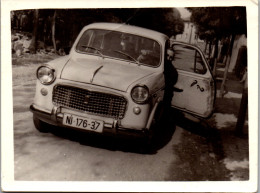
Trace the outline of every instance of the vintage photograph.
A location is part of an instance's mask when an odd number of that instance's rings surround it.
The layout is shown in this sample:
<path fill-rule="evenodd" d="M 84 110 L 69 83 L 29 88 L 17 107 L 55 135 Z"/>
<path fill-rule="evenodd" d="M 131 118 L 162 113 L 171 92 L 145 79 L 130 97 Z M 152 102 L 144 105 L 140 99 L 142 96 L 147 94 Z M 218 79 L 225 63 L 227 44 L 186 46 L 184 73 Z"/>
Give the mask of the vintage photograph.
<path fill-rule="evenodd" d="M 121 8 L 61 8 L 14 9 L 10 11 L 10 22 L 13 118 L 13 168 L 15 181 L 104 182 L 151 182 L 245 182 L 250 180 L 250 162 L 248 92 L 248 10 L 246 6 L 231 6 L 177 7 Z"/>

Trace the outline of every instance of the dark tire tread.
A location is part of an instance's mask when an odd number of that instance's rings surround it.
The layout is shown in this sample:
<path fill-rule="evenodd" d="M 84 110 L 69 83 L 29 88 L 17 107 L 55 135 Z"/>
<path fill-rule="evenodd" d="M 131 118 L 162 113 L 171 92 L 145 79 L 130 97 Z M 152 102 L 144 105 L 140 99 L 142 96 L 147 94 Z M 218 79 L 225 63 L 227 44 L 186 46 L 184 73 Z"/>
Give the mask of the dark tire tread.
<path fill-rule="evenodd" d="M 49 129 L 50 125 L 44 122 L 39 119 L 34 115 L 33 116 L 33 120 L 35 127 L 39 132 L 44 133 L 48 133 L 49 131 Z"/>

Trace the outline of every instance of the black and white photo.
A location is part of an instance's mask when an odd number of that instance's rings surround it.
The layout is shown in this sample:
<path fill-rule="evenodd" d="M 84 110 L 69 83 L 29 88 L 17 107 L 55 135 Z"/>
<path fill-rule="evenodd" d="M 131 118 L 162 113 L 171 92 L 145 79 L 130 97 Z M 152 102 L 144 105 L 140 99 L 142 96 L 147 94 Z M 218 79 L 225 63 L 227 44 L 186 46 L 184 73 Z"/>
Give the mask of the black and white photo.
<path fill-rule="evenodd" d="M 72 7 L 58 4 L 47 8 L 41 4 L 11 6 L 11 2 L 3 1 L 8 9 L 2 13 L 1 73 L 2 77 L 2 188 L 17 191 L 20 183 L 23 191 L 157 191 L 235 191 L 248 192 L 256 190 L 257 126 L 257 81 L 258 75 L 257 32 L 257 6 L 249 2 L 233 4 L 219 1 L 213 6 L 202 0 L 198 5 L 188 2 L 179 5 L 169 1 L 165 4 L 138 5 L 132 6 L 125 4 L 116 6 L 86 4 L 80 7 L 78 2 Z"/>

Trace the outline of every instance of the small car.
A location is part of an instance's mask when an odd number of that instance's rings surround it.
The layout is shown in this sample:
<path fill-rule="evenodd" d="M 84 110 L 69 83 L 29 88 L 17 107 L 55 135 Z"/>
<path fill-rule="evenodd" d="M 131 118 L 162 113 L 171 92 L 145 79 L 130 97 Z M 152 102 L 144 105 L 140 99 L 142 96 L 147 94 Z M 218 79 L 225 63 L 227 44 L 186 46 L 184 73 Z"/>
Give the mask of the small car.
<path fill-rule="evenodd" d="M 172 62 L 178 73 L 178 80 L 175 86 L 180 91 L 175 93 L 171 103 L 172 107 L 179 110 L 199 117 L 206 118 L 212 114 L 214 108 L 215 88 L 214 79 L 207 61 L 201 50 L 195 46 L 179 42 L 173 42 L 164 34 L 148 29 L 124 24 L 108 23 L 94 23 L 84 27 L 73 44 L 69 54 L 42 65 L 36 71 L 37 76 L 36 91 L 34 101 L 29 108 L 33 113 L 33 119 L 36 129 L 42 132 L 48 131 L 50 125 L 66 127 L 104 134 L 109 133 L 115 135 L 125 134 L 142 136 L 149 135 L 153 124 L 156 120 L 156 112 L 163 101 L 165 85 L 164 70 L 167 50 L 174 52 L 174 58 Z"/>

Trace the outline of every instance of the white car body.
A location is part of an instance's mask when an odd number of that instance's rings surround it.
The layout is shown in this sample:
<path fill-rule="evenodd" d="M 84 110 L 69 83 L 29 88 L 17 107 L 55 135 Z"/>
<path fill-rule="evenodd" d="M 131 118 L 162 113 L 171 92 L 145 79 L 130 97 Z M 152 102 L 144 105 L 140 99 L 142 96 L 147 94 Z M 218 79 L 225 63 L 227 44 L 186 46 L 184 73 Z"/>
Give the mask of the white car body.
<path fill-rule="evenodd" d="M 159 104 L 163 99 L 165 83 L 164 76 L 164 65 L 167 40 L 168 42 L 169 38 L 165 35 L 158 32 L 146 29 L 122 24 L 100 23 L 94 23 L 83 28 L 71 49 L 70 54 L 47 63 L 42 66 L 52 70 L 54 78 L 47 85 L 38 79 L 37 81 L 35 97 L 34 101 L 30 108 L 34 115 L 36 129 L 41 130 L 39 123 L 47 123 L 53 125 L 85 130 L 94 132 L 119 134 L 117 133 L 138 134 L 149 133 L 153 120 Z M 201 63 L 203 63 L 203 73 L 190 72 L 181 68 L 177 68 L 179 76 L 176 86 L 184 91 L 175 93 L 172 102 L 172 106 L 179 109 L 204 118 L 210 116 L 213 110 L 214 96 L 214 81 L 207 63 L 203 54 L 198 48 L 182 43 L 174 43 L 173 46 L 178 46 L 195 50 L 201 57 Z M 155 65 L 138 62 L 139 59 L 123 58 L 123 54 L 119 52 L 120 58 L 105 55 L 101 49 L 104 43 L 100 43 L 100 49 L 96 50 L 89 46 L 81 44 L 83 48 L 79 48 L 80 43 L 84 35 L 89 38 L 89 45 L 91 39 L 90 35 L 85 35 L 91 30 L 100 30 L 99 35 L 107 36 L 108 32 L 114 33 L 125 33 L 129 35 L 128 39 L 124 36 L 122 41 L 134 41 L 135 39 L 146 38 L 153 41 L 153 48 L 159 50 Z M 148 90 L 149 94 L 148 99 L 143 102 L 134 101 L 132 95 L 133 90 L 137 85 Z M 136 48 L 140 45 L 135 44 L 135 51 L 144 52 Z M 101 30 L 107 30 L 106 34 Z M 89 51 L 85 54 L 84 49 Z M 121 41 L 120 45 L 125 45 Z M 146 56 L 151 51 L 147 51 Z"/>

